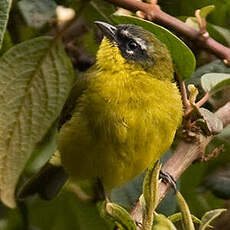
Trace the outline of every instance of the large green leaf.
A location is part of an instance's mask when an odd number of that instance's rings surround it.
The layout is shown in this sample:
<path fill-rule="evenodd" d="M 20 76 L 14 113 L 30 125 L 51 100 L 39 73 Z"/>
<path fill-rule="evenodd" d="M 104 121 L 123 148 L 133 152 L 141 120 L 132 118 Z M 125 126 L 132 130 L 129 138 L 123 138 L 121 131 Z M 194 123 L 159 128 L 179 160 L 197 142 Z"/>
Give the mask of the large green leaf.
<path fill-rule="evenodd" d="M 0 116 L 0 193 L 2 202 L 11 207 L 15 207 L 14 193 L 17 182 L 20 175 L 38 142 L 40 142 L 59 114 L 74 82 L 74 75 L 71 63 L 65 52 L 61 42 L 45 37 L 40 37 L 25 42 L 13 47 L 0 58 L 0 105 L 1 107 Z"/>
<path fill-rule="evenodd" d="M 6 29 L 7 24 L 10 10 L 12 2 L 12 0 L 0 0 L 0 48 L 1 50 L 2 43 Z"/>
<path fill-rule="evenodd" d="M 58 126 L 57 122 L 55 122 L 48 131 L 43 138 L 37 145 L 30 158 L 29 161 L 28 161 L 24 171 L 25 174 L 31 176 L 39 171 L 51 157 L 55 152 L 57 149 L 56 137 L 57 133 L 57 126 Z"/>
<path fill-rule="evenodd" d="M 145 29 L 155 34 L 156 37 L 161 41 L 166 44 L 166 45 L 170 51 L 173 60 L 177 71 L 178 73 L 183 79 L 191 77 L 192 74 L 195 68 L 196 62 L 195 58 L 193 54 L 189 48 L 178 38 L 176 36 L 166 29 L 158 25 L 148 21 L 131 16 L 117 15 L 113 15 L 112 18 L 117 24 L 135 24 L 141 26 Z"/>
<path fill-rule="evenodd" d="M 211 94 L 215 93 L 220 90 L 221 90 L 230 85 L 230 74 L 220 73 L 206 73 L 208 74 L 204 74 L 201 78 L 201 85 L 203 89 Z"/>
<path fill-rule="evenodd" d="M 0 52 L 0 56 L 4 53 L 14 45 L 10 34 L 6 29 L 4 36 L 4 37 L 1 48 Z"/>

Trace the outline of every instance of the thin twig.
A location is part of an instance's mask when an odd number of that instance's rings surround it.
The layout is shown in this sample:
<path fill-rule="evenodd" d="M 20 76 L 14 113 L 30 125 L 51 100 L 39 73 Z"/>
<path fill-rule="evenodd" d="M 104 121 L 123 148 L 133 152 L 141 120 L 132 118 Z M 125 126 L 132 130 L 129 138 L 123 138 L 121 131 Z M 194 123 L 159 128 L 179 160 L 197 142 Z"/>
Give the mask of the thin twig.
<path fill-rule="evenodd" d="M 196 104 L 195 102 L 196 107 L 200 108 L 202 106 L 206 103 L 210 96 L 210 95 L 207 91 L 206 93 Z M 193 111 L 194 107 L 192 106 L 188 107 L 187 106 L 188 110 L 187 108 L 184 113 L 184 117 L 186 117 Z"/>
<path fill-rule="evenodd" d="M 200 9 L 199 9 L 195 11 L 195 16 L 198 22 L 200 30 L 201 35 L 206 39 L 209 37 L 209 33 L 207 31 L 206 26 L 207 24 L 206 19 L 201 17 L 200 14 Z"/>
<path fill-rule="evenodd" d="M 182 99 L 185 107 L 185 111 L 189 109 L 191 107 L 190 103 L 188 99 L 187 93 L 185 85 L 185 82 L 179 79 L 179 83 L 181 92 Z"/>
<path fill-rule="evenodd" d="M 207 91 L 206 94 L 200 99 L 201 100 L 197 102 L 196 105 L 198 107 L 200 107 L 206 103 L 209 98 L 210 95 Z"/>

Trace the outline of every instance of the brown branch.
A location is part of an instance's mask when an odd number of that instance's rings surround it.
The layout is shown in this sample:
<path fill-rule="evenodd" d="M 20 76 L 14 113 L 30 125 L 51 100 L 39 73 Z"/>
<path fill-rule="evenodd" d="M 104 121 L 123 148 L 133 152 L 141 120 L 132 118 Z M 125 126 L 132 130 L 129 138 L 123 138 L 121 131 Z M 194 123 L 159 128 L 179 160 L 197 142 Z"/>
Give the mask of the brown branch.
<path fill-rule="evenodd" d="M 166 172 L 173 176 L 173 177 L 176 181 L 190 165 L 196 160 L 200 158 L 203 154 L 207 145 L 214 137 L 215 136 L 212 136 L 206 137 L 201 134 L 196 137 L 196 140 L 193 141 L 195 142 L 186 142 L 188 141 L 182 139 L 179 143 L 174 153 L 170 159 L 166 162 L 162 168 L 162 171 Z M 160 187 L 159 198 L 159 202 L 163 199 L 167 192 L 170 187 L 170 184 L 167 184 L 161 183 Z"/>
<path fill-rule="evenodd" d="M 215 136 L 212 136 L 206 137 L 200 134 L 196 141 L 192 143 L 190 142 L 186 142 L 185 140 L 181 140 L 176 149 L 175 152 L 171 158 L 164 165 L 162 169 L 162 170 L 167 172 L 171 174 L 176 181 L 182 174 L 199 156 L 203 154 L 207 145 L 214 137 Z M 228 102 L 215 113 L 223 123 L 224 127 L 230 124 L 230 102 Z M 160 188 L 160 199 L 161 201 L 169 189 L 169 185 L 165 185 L 164 183 L 161 183 Z M 196 142 L 198 141 L 199 143 Z"/>
<path fill-rule="evenodd" d="M 158 5 L 153 3 L 152 4 L 146 3 L 140 1 L 132 0 L 105 0 L 113 4 L 135 12 L 138 11 L 142 11 L 145 15 L 148 20 L 153 21 L 176 31 L 193 41 L 197 43 L 195 44 L 205 49 L 214 54 L 218 57 L 224 60 L 225 64 L 230 64 L 230 48 L 223 45 L 213 39 L 209 36 L 205 36 L 199 31 L 187 25 L 181 21 L 174 17 L 162 11 Z"/>
<path fill-rule="evenodd" d="M 208 143 L 215 137 L 213 136 L 206 137 L 200 133 L 193 142 L 188 142 L 185 140 L 181 139 L 174 153 L 170 159 L 165 163 L 162 169 L 164 172 L 168 172 L 176 181 L 190 165 L 196 160 L 202 156 Z M 215 113 L 222 121 L 225 127 L 230 123 L 230 102 L 228 102 Z M 141 223 L 142 219 L 142 213 L 141 208 L 139 202 L 138 202 L 133 209 L 131 213 L 132 217 L 138 222 Z M 161 182 L 159 190 L 159 203 L 163 199 L 171 185 L 162 183 Z"/>

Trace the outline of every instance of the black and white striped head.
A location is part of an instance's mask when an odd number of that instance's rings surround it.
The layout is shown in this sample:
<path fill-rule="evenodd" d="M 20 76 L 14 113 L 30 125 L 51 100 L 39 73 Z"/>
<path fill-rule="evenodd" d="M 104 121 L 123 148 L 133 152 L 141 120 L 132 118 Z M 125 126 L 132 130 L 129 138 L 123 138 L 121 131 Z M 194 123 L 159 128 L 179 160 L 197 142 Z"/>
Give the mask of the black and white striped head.
<path fill-rule="evenodd" d="M 138 26 L 130 24 L 123 24 L 115 26 L 109 24 L 104 22 L 98 22 L 98 21 L 94 23 L 99 27 L 106 38 L 110 41 L 111 45 L 118 47 L 122 56 L 128 63 L 135 64 L 140 64 L 143 68 L 145 70 L 149 72 L 153 72 L 155 68 L 161 69 L 162 65 L 167 68 L 169 68 L 169 72 L 173 72 L 172 61 L 168 50 L 166 46 L 160 41 L 155 37 L 155 35 Z"/>

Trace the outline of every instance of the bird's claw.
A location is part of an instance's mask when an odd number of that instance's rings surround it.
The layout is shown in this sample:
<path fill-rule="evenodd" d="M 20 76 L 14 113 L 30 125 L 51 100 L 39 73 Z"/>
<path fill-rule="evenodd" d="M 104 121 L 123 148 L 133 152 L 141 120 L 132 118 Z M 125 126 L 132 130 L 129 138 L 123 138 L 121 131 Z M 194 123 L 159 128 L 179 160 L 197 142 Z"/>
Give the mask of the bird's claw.
<path fill-rule="evenodd" d="M 168 173 L 167 172 L 163 172 L 161 169 L 159 176 L 165 184 L 170 183 L 168 184 L 172 185 L 173 188 L 175 192 L 177 191 L 177 187 L 175 179 Z"/>

